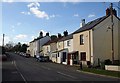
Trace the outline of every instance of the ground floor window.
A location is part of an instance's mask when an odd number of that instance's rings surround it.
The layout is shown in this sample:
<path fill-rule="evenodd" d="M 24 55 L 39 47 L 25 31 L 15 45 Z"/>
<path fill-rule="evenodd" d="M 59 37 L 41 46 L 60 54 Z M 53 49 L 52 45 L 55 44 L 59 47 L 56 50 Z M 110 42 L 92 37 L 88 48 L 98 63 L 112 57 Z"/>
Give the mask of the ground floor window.
<path fill-rule="evenodd" d="M 63 52 L 63 62 L 66 62 L 66 52 Z"/>
<path fill-rule="evenodd" d="M 82 61 L 86 61 L 86 52 L 82 52 L 80 53 L 81 59 Z"/>

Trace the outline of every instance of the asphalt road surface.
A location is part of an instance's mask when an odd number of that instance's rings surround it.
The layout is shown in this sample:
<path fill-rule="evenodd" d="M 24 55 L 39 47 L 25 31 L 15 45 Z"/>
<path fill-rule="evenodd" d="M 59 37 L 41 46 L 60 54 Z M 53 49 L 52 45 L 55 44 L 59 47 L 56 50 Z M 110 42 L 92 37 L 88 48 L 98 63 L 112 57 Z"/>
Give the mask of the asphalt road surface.
<path fill-rule="evenodd" d="M 2 79 L 3 83 L 5 81 L 22 81 L 26 83 L 32 81 L 118 81 L 118 79 L 116 78 L 109 77 L 96 75 L 92 74 L 82 73 L 84 72 L 78 72 L 76 67 L 74 67 L 66 65 L 59 64 L 48 62 L 38 62 L 33 58 L 26 58 L 13 53 L 9 53 L 10 55 L 9 59 L 7 60 L 9 61 L 4 61 L 2 64 Z"/>

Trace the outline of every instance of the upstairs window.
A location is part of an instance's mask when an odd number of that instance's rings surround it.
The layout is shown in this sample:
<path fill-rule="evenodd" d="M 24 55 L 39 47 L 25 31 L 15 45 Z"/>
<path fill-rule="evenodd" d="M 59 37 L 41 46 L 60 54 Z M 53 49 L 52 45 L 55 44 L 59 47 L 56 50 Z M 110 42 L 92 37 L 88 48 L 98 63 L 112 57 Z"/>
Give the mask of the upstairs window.
<path fill-rule="evenodd" d="M 83 34 L 81 35 L 80 36 L 80 45 L 84 45 L 84 38 Z"/>
<path fill-rule="evenodd" d="M 70 46 L 70 40 L 67 41 L 67 46 Z"/>

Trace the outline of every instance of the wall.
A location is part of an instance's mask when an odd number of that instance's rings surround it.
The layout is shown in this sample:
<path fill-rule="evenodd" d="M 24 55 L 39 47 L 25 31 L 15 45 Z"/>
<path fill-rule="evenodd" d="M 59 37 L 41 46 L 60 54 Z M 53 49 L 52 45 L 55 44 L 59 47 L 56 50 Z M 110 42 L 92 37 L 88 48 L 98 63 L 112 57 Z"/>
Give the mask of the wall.
<path fill-rule="evenodd" d="M 50 45 L 44 45 L 43 48 L 43 52 L 44 56 L 49 56 L 50 54 Z"/>
<path fill-rule="evenodd" d="M 53 43 L 51 43 L 50 46 L 51 53 L 50 58 L 53 62 L 56 62 L 56 53 L 52 53 L 56 51 L 57 51 L 57 43 L 55 42 Z"/>
<path fill-rule="evenodd" d="M 112 25 L 111 21 L 111 17 L 109 17 L 95 27 L 93 33 L 93 50 L 94 48 L 93 53 L 94 55 L 93 56 L 95 65 L 99 64 L 98 63 L 98 59 L 99 57 L 100 61 L 104 61 L 104 60 L 108 59 L 112 60 L 112 38 L 111 34 L 112 36 L 111 31 L 112 30 L 107 28 L 110 27 L 111 29 L 111 23 Z M 114 16 L 114 59 L 117 60 L 118 60 L 118 21 Z"/>
<path fill-rule="evenodd" d="M 42 45 L 43 45 L 51 39 L 49 36 L 46 36 L 40 39 L 30 43 L 30 53 L 33 58 L 34 56 L 35 55 L 39 55 L 39 53 L 42 49 Z"/>
<path fill-rule="evenodd" d="M 61 42 L 57 42 L 57 45 L 58 51 L 64 49 L 64 44 L 62 40 Z"/>
<path fill-rule="evenodd" d="M 57 62 L 57 58 L 55 57 L 57 57 L 57 53 L 52 53 L 52 57 L 51 58 L 52 62 Z"/>
<path fill-rule="evenodd" d="M 48 36 L 44 36 L 46 37 L 41 38 L 38 43 L 39 43 L 39 49 L 37 50 L 42 51 L 43 48 L 41 47 L 50 40 L 52 39 Z M 40 55 L 43 55 L 43 53 L 40 53 Z"/>
<path fill-rule="evenodd" d="M 120 71 L 120 66 L 109 65 L 105 65 L 105 70 L 116 71 Z"/>
<path fill-rule="evenodd" d="M 92 45 L 91 46 L 91 42 L 90 38 L 91 40 L 91 35 L 92 31 L 90 30 L 88 31 L 86 31 L 74 34 L 73 37 L 73 47 L 74 51 L 78 51 L 79 53 L 79 60 L 81 60 L 80 56 L 80 52 L 86 52 L 86 61 L 90 61 L 91 59 L 90 55 L 91 57 L 91 49 L 90 49 Z M 84 39 L 84 45 L 80 45 L 80 35 L 82 35 L 83 33 Z"/>
<path fill-rule="evenodd" d="M 64 48 L 67 48 L 68 50 L 68 52 L 72 52 L 73 50 L 73 39 L 68 39 L 70 40 L 65 40 L 64 43 Z M 70 41 L 70 46 L 67 46 L 67 41 Z"/>
<path fill-rule="evenodd" d="M 119 60 L 120 60 L 120 23 L 116 24 L 118 25 L 118 54 L 119 58 L 118 56 Z M 119 21 L 120 21 L 120 20 L 119 19 Z"/>
<path fill-rule="evenodd" d="M 57 54 L 57 63 L 67 64 L 67 55 L 66 57 L 66 61 L 64 62 L 62 61 L 63 57 L 63 52 L 64 52 L 68 53 L 68 49 L 65 49 L 63 50 L 57 53 L 59 53 L 59 58 Z"/>

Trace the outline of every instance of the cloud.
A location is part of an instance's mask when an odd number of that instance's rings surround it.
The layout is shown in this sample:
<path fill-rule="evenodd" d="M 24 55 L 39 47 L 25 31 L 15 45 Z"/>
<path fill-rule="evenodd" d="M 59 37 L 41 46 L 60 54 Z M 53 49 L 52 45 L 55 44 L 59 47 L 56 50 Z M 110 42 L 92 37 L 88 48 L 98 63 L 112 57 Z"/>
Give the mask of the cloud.
<path fill-rule="evenodd" d="M 57 16 L 53 14 L 54 15 L 50 15 L 50 18 L 55 18 Z"/>
<path fill-rule="evenodd" d="M 15 26 L 13 25 L 10 27 L 15 28 Z"/>
<path fill-rule="evenodd" d="M 79 14 L 74 14 L 74 17 L 79 17 Z"/>
<path fill-rule="evenodd" d="M 38 2 L 34 2 L 27 5 L 27 6 L 29 9 L 31 14 L 32 14 L 39 18 L 44 18 L 49 19 L 49 15 L 44 11 L 41 11 L 39 8 L 40 4 Z"/>
<path fill-rule="evenodd" d="M 19 23 L 18 21 L 17 26 L 21 25 L 20 21 Z"/>
<path fill-rule="evenodd" d="M 89 14 L 88 17 L 89 18 L 95 17 L 95 14 Z"/>
<path fill-rule="evenodd" d="M 36 2 L 34 1 L 41 2 L 112 2 L 113 0 L 2 0 L 2 2 Z M 114 0 L 114 3 L 115 2 L 119 2 L 119 0 Z"/>
<path fill-rule="evenodd" d="M 35 7 L 39 7 L 41 5 L 37 2 L 33 2 L 35 3 L 31 3 L 27 5 L 29 8 L 35 6 Z"/>
<path fill-rule="evenodd" d="M 2 2 L 6 2 L 11 3 L 15 1 L 13 0 L 2 0 Z"/>
<path fill-rule="evenodd" d="M 18 40 L 23 39 L 27 38 L 27 35 L 23 34 L 18 34 L 20 35 L 16 35 L 14 39 L 16 40 L 20 39 Z"/>
<path fill-rule="evenodd" d="M 21 14 L 28 15 L 32 14 L 29 12 L 21 12 Z"/>
<path fill-rule="evenodd" d="M 31 39 L 34 40 L 35 36 L 31 36 Z"/>

